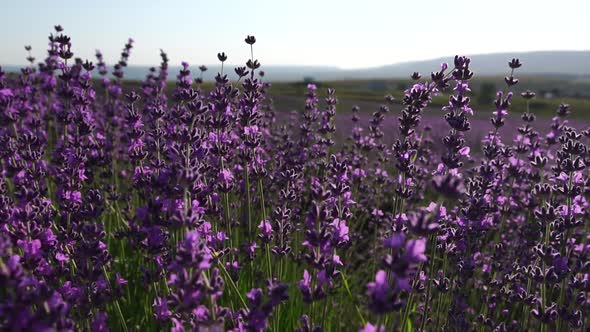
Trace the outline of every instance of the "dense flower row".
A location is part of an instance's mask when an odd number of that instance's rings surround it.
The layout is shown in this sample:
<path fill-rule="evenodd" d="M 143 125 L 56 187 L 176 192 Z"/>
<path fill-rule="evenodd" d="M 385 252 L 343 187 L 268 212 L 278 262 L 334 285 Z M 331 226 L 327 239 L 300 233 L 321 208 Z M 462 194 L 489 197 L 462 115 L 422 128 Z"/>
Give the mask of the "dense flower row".
<path fill-rule="evenodd" d="M 136 92 L 124 82 L 124 72 L 134 44 L 130 38 L 111 74 L 98 50 L 95 64 L 74 57 L 70 38 L 56 25 L 45 60 L 37 65 L 27 46 L 29 65 L 18 75 L 0 74 L 0 329 L 9 331 L 116 330 L 290 331 L 357 330 L 367 331 L 446 330 L 450 331 L 583 330 L 590 324 L 589 202 L 590 188 L 588 140 L 590 130 L 580 131 L 568 126 L 569 105 L 561 105 L 548 131 L 535 127 L 535 113 L 528 106 L 535 93 L 526 91 L 519 98 L 511 93 L 521 61 L 512 59 L 504 90 L 498 92 L 488 132 L 479 144 L 467 144 L 474 110 L 470 105 L 471 59 L 459 56 L 426 78 L 412 73 L 413 84 L 398 105 L 393 96 L 362 125 L 359 107 L 352 108 L 352 130 L 346 142 L 335 141 L 337 98 L 332 88 L 321 101 L 316 86 L 309 84 L 304 110 L 289 122 L 275 112 L 254 53 L 255 37 L 245 38 L 252 54 L 245 67 L 235 68 L 233 82 L 224 70 L 225 53 L 217 54 L 221 65 L 212 88 L 202 82 L 203 65 L 196 79 L 184 61 L 173 88 L 168 85 L 168 58 L 162 50 L 160 68 L 152 68 Z M 448 93 L 449 104 L 442 109 L 447 128 L 441 138 L 421 123 L 423 112 L 432 112 L 432 96 Z M 510 138 L 499 135 L 509 112 L 522 113 L 522 123 Z M 397 128 L 383 127 L 391 108 L 401 104 Z M 512 98 L 526 99 L 527 110 L 510 110 Z"/>

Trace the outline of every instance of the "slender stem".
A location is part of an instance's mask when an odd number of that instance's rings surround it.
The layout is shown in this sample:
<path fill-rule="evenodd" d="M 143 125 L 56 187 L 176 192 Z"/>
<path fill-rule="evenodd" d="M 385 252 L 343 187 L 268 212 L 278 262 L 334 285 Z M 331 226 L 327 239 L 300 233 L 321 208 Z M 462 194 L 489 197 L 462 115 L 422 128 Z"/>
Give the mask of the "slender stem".
<path fill-rule="evenodd" d="M 226 269 L 222 262 L 221 261 L 218 265 L 218 266 L 224 275 L 225 276 L 225 280 L 229 281 L 231 287 L 238 297 L 244 309 L 247 309 L 248 307 L 243 297 L 234 281 Z"/>
<path fill-rule="evenodd" d="M 264 195 L 264 191 L 262 181 L 262 179 L 258 179 L 258 188 L 260 196 L 261 207 L 262 211 L 262 215 L 263 221 L 267 222 L 266 221 L 266 211 Z M 267 273 L 267 276 L 270 280 L 272 277 L 272 269 L 270 253 L 270 247 L 268 243 L 265 245 L 266 249 Z"/>
<path fill-rule="evenodd" d="M 123 331 L 127 332 L 129 330 L 128 329 L 125 318 L 124 317 L 118 301 L 116 298 L 114 301 L 114 304 L 120 319 L 123 326 Z M 109 285 L 109 288 L 113 289 L 112 288 L 109 278 L 108 279 L 108 274 L 104 265 L 103 265 L 102 269 L 106 279 Z"/>
<path fill-rule="evenodd" d="M 344 285 L 351 302 L 354 303 L 354 304 L 357 314 L 363 325 L 366 325 L 366 321 L 361 312 L 357 304 L 356 303 L 355 299 L 350 290 L 350 288 L 346 277 L 343 271 L 340 274 Z"/>
<path fill-rule="evenodd" d="M 227 223 L 229 239 L 230 241 L 230 246 L 233 246 L 233 242 L 232 227 L 230 218 L 229 201 L 229 195 L 226 191 L 224 194 L 224 206 L 225 222 Z M 220 157 L 222 172 L 225 168 L 225 166 L 223 157 Z"/>
<path fill-rule="evenodd" d="M 429 275 L 426 288 L 427 287 L 425 303 L 424 312 L 422 317 L 421 326 L 421 331 L 425 330 L 426 319 L 428 315 L 428 311 L 430 300 L 431 287 L 432 281 L 434 274 L 434 267 L 436 256 L 436 235 L 431 235 L 430 243 L 431 243 L 433 249 L 433 253 L 431 257 Z"/>
<path fill-rule="evenodd" d="M 245 182 L 246 180 L 245 189 L 246 191 L 247 209 L 248 234 L 249 236 L 253 234 L 252 225 L 252 214 L 250 186 L 249 168 L 247 164 L 245 167 Z"/>

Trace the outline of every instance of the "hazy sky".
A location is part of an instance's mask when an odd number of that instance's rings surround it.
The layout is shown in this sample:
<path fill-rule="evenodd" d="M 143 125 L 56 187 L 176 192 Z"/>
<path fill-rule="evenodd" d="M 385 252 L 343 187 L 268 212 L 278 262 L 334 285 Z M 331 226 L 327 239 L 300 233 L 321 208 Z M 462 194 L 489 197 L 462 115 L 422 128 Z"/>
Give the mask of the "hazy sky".
<path fill-rule="evenodd" d="M 84 0 L 68 1 L 0 0 L 0 9 L 3 15 L 0 21 L 0 64 L 22 64 L 26 55 L 23 46 L 30 43 L 38 60 L 45 56 L 48 36 L 54 24 L 61 24 L 72 38 L 74 56 L 94 59 L 94 49 L 100 49 L 110 64 L 116 59 L 129 36 L 136 41 L 129 64 L 142 65 L 158 65 L 160 47 L 167 52 L 174 66 L 184 59 L 192 65 L 217 63 L 216 52 L 225 51 L 231 64 L 241 63 L 249 57 L 249 49 L 243 40 L 248 33 L 256 36 L 255 55 L 263 64 L 327 65 L 348 68 L 370 67 L 406 61 L 434 58 L 447 55 L 540 50 L 590 50 L 589 30 L 590 0 L 529 0 L 463 1 L 422 0 L 374 0 L 354 1 L 296 0 L 290 1 L 268 0 L 168 1 Z"/>

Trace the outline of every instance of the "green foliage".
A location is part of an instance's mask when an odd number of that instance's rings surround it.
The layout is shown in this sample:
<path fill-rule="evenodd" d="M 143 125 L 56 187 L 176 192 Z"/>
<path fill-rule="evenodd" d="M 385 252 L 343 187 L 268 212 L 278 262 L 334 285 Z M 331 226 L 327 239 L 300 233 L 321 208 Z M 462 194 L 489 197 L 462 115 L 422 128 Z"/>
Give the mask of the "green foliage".
<path fill-rule="evenodd" d="M 477 97 L 478 95 L 476 102 L 481 105 L 490 105 L 494 101 L 496 90 L 496 88 L 494 84 L 489 82 L 483 82 L 480 87 L 478 92 L 477 90 Z"/>

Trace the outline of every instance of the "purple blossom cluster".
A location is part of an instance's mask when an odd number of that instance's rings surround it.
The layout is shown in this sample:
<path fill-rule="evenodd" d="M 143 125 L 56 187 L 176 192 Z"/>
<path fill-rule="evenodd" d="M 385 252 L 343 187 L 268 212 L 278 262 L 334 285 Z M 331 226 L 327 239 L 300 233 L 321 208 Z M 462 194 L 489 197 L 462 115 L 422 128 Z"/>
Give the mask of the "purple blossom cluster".
<path fill-rule="evenodd" d="M 508 63 L 505 89 L 497 93 L 488 127 L 479 143 L 469 139 L 477 112 L 470 104 L 470 81 L 474 76 L 470 59 L 459 55 L 426 77 L 413 72 L 413 82 L 399 102 L 387 95 L 382 106 L 366 119 L 358 106 L 352 109 L 351 130 L 345 141 L 335 136 L 338 99 L 333 88 L 324 92 L 309 83 L 304 108 L 286 122 L 277 116 L 259 60 L 254 57 L 255 36 L 246 36 L 251 58 L 232 72 L 223 67 L 229 55 L 219 52 L 220 69 L 212 85 L 202 82 L 203 65 L 196 76 L 184 61 L 173 85 L 169 84 L 168 56 L 161 50 L 161 66 L 152 68 L 137 88 L 127 83 L 124 73 L 135 43 L 129 38 L 117 62 L 110 70 L 99 50 L 95 62 L 74 57 L 72 42 L 61 26 L 55 26 L 44 61 L 35 64 L 32 47 L 26 46 L 28 64 L 17 76 L 0 72 L 0 330 L 13 331 L 135 330 L 210 331 L 396 331 L 528 331 L 585 331 L 590 325 L 590 260 L 588 146 L 589 130 L 579 130 L 568 124 L 569 106 L 562 103 L 547 129 L 537 125 L 531 90 L 516 96 L 511 90 L 519 81 L 516 75 L 522 64 L 517 58 Z M 448 95 L 448 105 L 441 108 L 440 138 L 422 120 L 436 95 Z M 501 136 L 509 112 L 522 113 L 516 132 Z M 513 98 L 526 99 L 526 110 L 511 109 Z M 396 117 L 389 114 L 401 105 Z"/>

